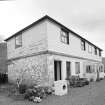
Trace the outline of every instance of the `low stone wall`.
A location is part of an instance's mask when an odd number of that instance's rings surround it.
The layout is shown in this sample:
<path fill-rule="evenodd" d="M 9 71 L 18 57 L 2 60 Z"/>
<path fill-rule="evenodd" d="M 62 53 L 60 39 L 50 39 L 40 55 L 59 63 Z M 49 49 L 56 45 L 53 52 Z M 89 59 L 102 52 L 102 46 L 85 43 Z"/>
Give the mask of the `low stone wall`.
<path fill-rule="evenodd" d="M 21 82 L 28 85 L 38 84 L 43 85 L 49 85 L 49 77 L 47 67 L 47 56 L 45 53 L 44 55 L 40 55 L 29 57 L 16 60 L 10 61 L 8 65 L 8 76 L 9 82 L 13 82 L 16 83 L 16 80 L 22 78 L 23 81 Z"/>

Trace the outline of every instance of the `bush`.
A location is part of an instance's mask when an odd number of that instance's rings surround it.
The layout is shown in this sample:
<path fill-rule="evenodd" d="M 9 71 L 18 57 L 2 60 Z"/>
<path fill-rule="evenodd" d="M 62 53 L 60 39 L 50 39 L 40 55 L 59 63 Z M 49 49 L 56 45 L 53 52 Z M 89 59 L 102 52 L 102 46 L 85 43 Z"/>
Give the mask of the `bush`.
<path fill-rule="evenodd" d="M 44 89 L 46 94 L 49 95 L 51 95 L 53 91 L 54 90 L 50 87 L 45 87 Z"/>
<path fill-rule="evenodd" d="M 44 98 L 48 97 L 46 96 L 52 94 L 52 88 L 48 87 L 35 86 L 26 90 L 25 97 L 23 98 L 30 100 L 30 101 L 39 102 Z"/>
<path fill-rule="evenodd" d="M 26 99 L 30 99 L 30 97 L 34 96 L 34 90 L 32 89 L 27 89 L 25 95 L 24 99 L 25 98 Z"/>
<path fill-rule="evenodd" d="M 20 94 L 24 94 L 26 92 L 27 86 L 23 84 L 19 85 L 19 92 Z"/>
<path fill-rule="evenodd" d="M 95 80 L 92 78 L 90 78 L 90 82 L 93 82 Z"/>

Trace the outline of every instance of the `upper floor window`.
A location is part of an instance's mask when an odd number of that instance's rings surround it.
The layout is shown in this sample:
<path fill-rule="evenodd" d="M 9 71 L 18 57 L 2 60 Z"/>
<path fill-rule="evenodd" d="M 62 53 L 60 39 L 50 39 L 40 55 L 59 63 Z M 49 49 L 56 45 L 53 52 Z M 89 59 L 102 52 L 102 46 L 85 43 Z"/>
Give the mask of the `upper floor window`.
<path fill-rule="evenodd" d="M 81 49 L 85 51 L 86 49 L 85 45 L 85 41 L 83 40 L 81 40 Z"/>
<path fill-rule="evenodd" d="M 91 73 L 95 72 L 95 65 L 86 65 L 86 73 Z"/>
<path fill-rule="evenodd" d="M 91 53 L 92 53 L 92 46 L 90 45 L 88 45 L 88 52 Z"/>
<path fill-rule="evenodd" d="M 22 34 L 20 34 L 16 36 L 15 39 L 15 48 L 21 47 L 22 45 Z"/>
<path fill-rule="evenodd" d="M 101 56 L 101 50 L 99 50 L 99 56 Z"/>
<path fill-rule="evenodd" d="M 94 50 L 95 48 L 94 52 L 95 50 L 95 55 L 97 55 L 97 48 L 95 46 Z"/>
<path fill-rule="evenodd" d="M 61 42 L 66 43 L 64 44 L 69 44 L 69 32 L 63 29 L 61 29 Z"/>

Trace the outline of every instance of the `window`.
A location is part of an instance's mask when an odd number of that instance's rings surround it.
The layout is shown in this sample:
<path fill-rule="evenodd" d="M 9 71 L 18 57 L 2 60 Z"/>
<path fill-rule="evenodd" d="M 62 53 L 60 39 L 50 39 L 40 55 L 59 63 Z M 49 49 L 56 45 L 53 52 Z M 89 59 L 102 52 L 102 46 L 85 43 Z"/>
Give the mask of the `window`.
<path fill-rule="evenodd" d="M 103 72 L 103 66 L 99 66 L 99 71 L 102 72 Z"/>
<path fill-rule="evenodd" d="M 66 74 L 67 80 L 71 75 L 71 62 L 67 61 L 66 64 Z"/>
<path fill-rule="evenodd" d="M 85 45 L 85 41 L 83 40 L 81 40 L 81 49 L 85 51 L 86 49 Z"/>
<path fill-rule="evenodd" d="M 80 73 L 80 62 L 75 62 L 75 73 L 78 74 Z"/>
<path fill-rule="evenodd" d="M 61 42 L 66 43 L 64 44 L 69 44 L 69 32 L 63 29 L 61 29 Z"/>
<path fill-rule="evenodd" d="M 99 56 L 101 56 L 101 50 L 99 50 Z"/>
<path fill-rule="evenodd" d="M 97 55 L 97 48 L 95 46 L 94 50 L 95 48 L 95 55 Z"/>
<path fill-rule="evenodd" d="M 91 65 L 87 65 L 86 68 L 86 73 L 92 73 L 92 69 Z"/>
<path fill-rule="evenodd" d="M 20 34 L 16 36 L 15 39 L 15 48 L 21 47 L 22 45 L 22 34 Z"/>
<path fill-rule="evenodd" d="M 88 45 L 88 52 L 91 53 L 92 53 L 92 46 L 90 45 Z"/>

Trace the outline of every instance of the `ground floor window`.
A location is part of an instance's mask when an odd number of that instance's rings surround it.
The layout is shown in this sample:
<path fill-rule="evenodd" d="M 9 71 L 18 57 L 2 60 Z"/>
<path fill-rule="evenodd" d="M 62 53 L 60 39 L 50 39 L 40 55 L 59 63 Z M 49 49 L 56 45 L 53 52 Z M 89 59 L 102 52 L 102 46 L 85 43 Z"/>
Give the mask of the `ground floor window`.
<path fill-rule="evenodd" d="M 92 65 L 86 65 L 86 73 L 94 73 L 95 71 L 95 65 L 94 64 Z"/>
<path fill-rule="evenodd" d="M 75 73 L 78 74 L 80 73 L 80 62 L 75 62 Z"/>
<path fill-rule="evenodd" d="M 86 68 L 86 73 L 92 73 L 92 66 L 91 65 L 87 65 Z"/>
<path fill-rule="evenodd" d="M 61 61 L 54 61 L 54 79 L 55 81 L 60 80 L 61 80 Z"/>
<path fill-rule="evenodd" d="M 71 75 L 71 62 L 67 61 L 66 64 L 66 78 L 68 79 Z"/>
<path fill-rule="evenodd" d="M 99 72 L 103 72 L 104 70 L 103 71 L 103 66 L 101 66 L 103 65 L 99 66 Z"/>

